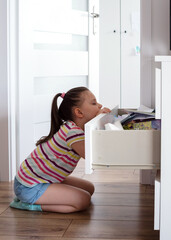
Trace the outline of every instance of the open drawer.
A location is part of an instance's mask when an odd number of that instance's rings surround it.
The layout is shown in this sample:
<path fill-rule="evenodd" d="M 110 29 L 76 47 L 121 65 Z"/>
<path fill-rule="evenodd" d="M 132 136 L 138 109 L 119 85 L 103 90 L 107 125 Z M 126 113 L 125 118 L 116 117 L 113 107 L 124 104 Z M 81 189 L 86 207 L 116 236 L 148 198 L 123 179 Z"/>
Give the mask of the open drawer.
<path fill-rule="evenodd" d="M 107 123 L 112 123 L 114 120 L 114 115 L 117 116 L 122 110 L 115 107 L 110 114 L 101 114 L 96 117 L 90 121 L 85 125 L 85 164 L 86 168 L 85 170 L 87 174 L 90 174 L 94 168 L 103 167 L 135 168 L 142 169 L 160 169 L 160 130 L 117 130 L 119 131 L 111 130 L 104 130 L 104 125 Z"/>

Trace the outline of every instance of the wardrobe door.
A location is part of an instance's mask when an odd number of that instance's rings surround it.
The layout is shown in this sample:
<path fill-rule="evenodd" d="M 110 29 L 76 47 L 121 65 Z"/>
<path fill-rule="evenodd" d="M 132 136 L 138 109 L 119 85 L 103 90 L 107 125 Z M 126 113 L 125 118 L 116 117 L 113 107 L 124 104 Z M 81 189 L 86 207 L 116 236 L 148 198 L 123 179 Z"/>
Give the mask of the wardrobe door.
<path fill-rule="evenodd" d="M 140 103 L 140 0 L 121 0 L 121 38 L 121 108 L 135 108 L 139 107 Z"/>
<path fill-rule="evenodd" d="M 99 0 L 100 15 L 99 22 L 99 69 L 100 91 L 100 101 L 103 105 L 111 108 L 115 105 L 120 104 L 120 0 Z"/>

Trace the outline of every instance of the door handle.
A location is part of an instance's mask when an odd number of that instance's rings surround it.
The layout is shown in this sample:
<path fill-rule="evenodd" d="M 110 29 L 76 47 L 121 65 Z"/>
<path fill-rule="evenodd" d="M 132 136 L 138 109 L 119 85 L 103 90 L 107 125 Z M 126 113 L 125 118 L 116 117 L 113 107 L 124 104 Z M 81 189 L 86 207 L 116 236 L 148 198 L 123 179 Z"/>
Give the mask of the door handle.
<path fill-rule="evenodd" d="M 93 6 L 93 11 L 94 12 L 90 13 L 92 18 L 93 18 L 93 32 L 94 36 L 98 31 L 98 27 L 99 29 L 98 24 L 98 19 L 100 15 L 98 15 L 100 14 L 95 11 L 95 6 Z"/>
<path fill-rule="evenodd" d="M 92 17 L 94 18 L 98 18 L 100 15 L 97 13 L 93 13 L 95 12 L 91 13 Z"/>

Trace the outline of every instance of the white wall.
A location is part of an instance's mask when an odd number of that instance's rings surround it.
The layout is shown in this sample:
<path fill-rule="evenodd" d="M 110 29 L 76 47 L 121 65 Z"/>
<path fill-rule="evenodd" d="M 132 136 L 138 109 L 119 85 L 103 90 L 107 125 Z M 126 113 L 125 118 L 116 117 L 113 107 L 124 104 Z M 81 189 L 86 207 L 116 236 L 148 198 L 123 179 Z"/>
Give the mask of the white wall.
<path fill-rule="evenodd" d="M 151 50 L 152 62 L 152 89 L 151 93 L 152 99 L 152 106 L 154 106 L 155 97 L 154 96 L 154 82 L 155 76 L 154 57 L 156 55 L 171 55 L 171 53 L 169 49 L 170 47 L 169 39 L 170 31 L 170 16 L 169 18 L 170 10 L 170 0 L 152 0 L 152 36 L 151 34 L 152 40 Z"/>
<path fill-rule="evenodd" d="M 154 92 L 155 86 L 154 81 L 155 77 L 154 58 L 155 55 L 170 55 L 169 45 L 169 34 L 170 30 L 169 21 L 169 0 L 142 0 L 141 9 L 142 22 L 141 23 L 142 36 L 141 49 L 141 103 L 150 107 L 155 107 L 155 99 Z M 151 1 L 151 9 L 147 8 L 147 1 Z M 151 29 L 150 26 L 150 21 L 151 23 Z M 149 11 L 151 13 L 149 16 Z M 149 18 L 150 15 L 150 20 Z"/>
<path fill-rule="evenodd" d="M 9 1 L 4 0 L 0 0 L 0 180 L 9 180 L 9 176 L 8 169 L 9 165 L 8 150 L 8 70 L 7 72 L 8 68 L 7 61 L 8 63 L 7 54 L 7 24 L 7 2 Z"/>

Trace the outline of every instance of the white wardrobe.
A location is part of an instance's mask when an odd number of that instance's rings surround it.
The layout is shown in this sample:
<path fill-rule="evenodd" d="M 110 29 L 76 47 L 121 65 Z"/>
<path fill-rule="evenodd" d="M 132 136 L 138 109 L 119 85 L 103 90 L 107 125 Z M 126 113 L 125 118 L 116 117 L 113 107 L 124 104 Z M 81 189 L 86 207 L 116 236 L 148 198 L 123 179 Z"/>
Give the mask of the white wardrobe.
<path fill-rule="evenodd" d="M 103 105 L 108 106 L 112 108 L 117 104 L 121 107 L 138 107 L 140 104 L 140 0 L 110 0 L 106 1 L 104 0 L 100 0 L 99 3 L 100 22 L 99 37 L 99 46 L 100 64 L 99 69 L 100 87 L 100 91 L 101 101 Z"/>

